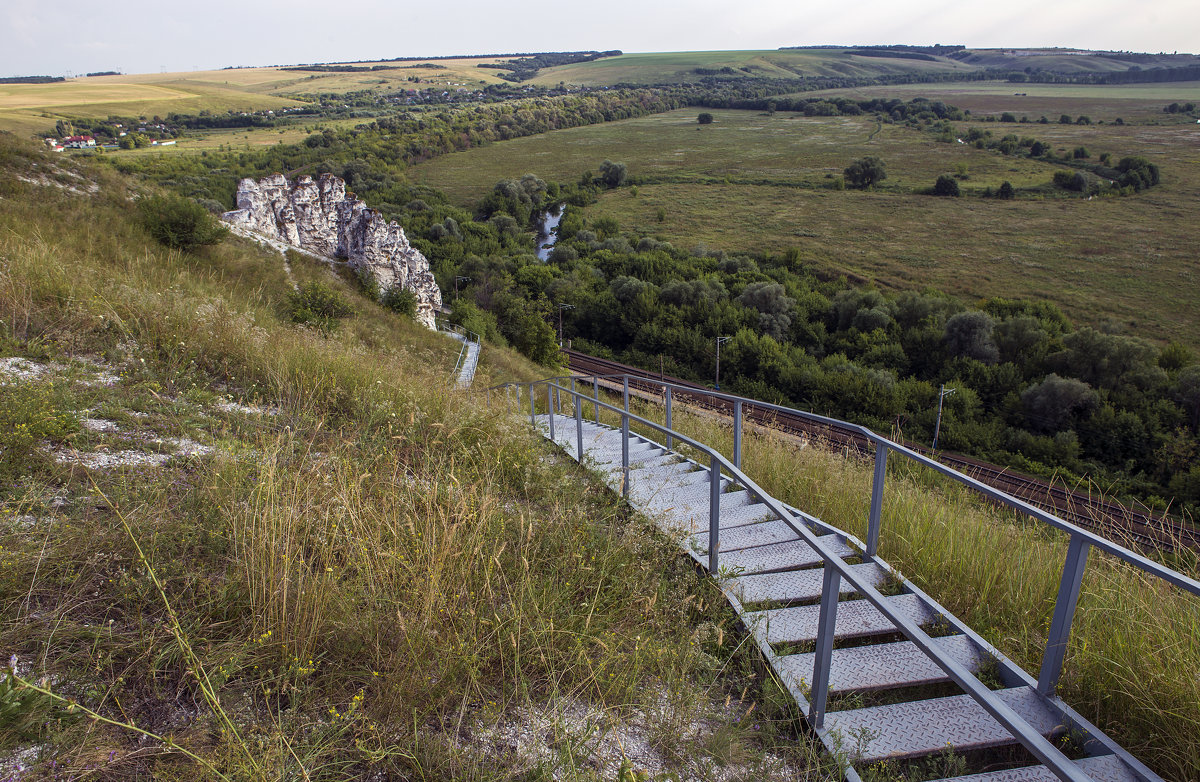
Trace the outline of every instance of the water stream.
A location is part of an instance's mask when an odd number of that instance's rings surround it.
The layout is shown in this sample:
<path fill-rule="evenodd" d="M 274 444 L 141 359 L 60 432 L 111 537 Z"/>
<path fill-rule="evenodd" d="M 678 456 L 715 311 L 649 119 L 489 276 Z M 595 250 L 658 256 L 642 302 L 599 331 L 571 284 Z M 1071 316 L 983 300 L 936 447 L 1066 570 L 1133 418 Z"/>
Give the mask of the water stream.
<path fill-rule="evenodd" d="M 548 261 L 557 239 L 557 231 L 565 210 L 565 204 L 559 204 L 554 208 L 543 213 L 538 234 L 538 242 L 537 257 L 544 262 Z"/>

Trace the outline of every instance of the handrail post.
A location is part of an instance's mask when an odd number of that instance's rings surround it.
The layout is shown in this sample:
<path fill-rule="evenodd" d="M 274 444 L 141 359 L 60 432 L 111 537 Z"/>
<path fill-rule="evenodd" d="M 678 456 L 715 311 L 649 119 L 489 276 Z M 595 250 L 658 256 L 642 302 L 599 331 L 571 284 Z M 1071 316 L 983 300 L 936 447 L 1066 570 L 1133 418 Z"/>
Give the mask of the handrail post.
<path fill-rule="evenodd" d="M 597 426 L 601 424 L 601 410 L 599 402 L 599 386 L 598 384 L 599 376 L 594 374 L 593 379 L 593 396 L 595 401 L 594 405 L 596 421 Z"/>
<path fill-rule="evenodd" d="M 573 396 L 576 429 L 577 461 L 582 465 L 583 457 L 582 409 L 579 396 Z M 575 393 L 573 387 L 573 394 Z"/>
<path fill-rule="evenodd" d="M 577 406 L 579 401 L 578 397 L 575 392 L 576 392 L 576 379 L 573 375 L 571 378 L 571 400 L 573 405 Z"/>
<path fill-rule="evenodd" d="M 529 385 L 528 393 L 530 405 L 531 424 L 536 424 L 536 401 L 534 391 L 534 385 L 531 381 Z"/>
<path fill-rule="evenodd" d="M 710 511 L 708 545 L 708 567 L 710 575 L 715 577 L 718 572 L 719 564 L 719 519 L 721 487 L 720 488 L 721 474 L 720 463 L 717 456 L 713 454 L 710 461 Z"/>
<path fill-rule="evenodd" d="M 627 374 L 623 376 L 623 408 L 626 413 L 628 413 L 630 409 L 629 402 L 630 402 L 629 391 L 629 377 Z"/>
<path fill-rule="evenodd" d="M 876 441 L 875 466 L 872 487 L 872 493 L 865 551 L 866 556 L 873 556 L 877 555 L 881 524 L 881 516 L 888 452 L 888 448 L 883 441 Z"/>
<path fill-rule="evenodd" d="M 672 408 L 673 390 L 669 387 L 665 387 L 665 424 L 668 431 L 666 435 L 666 446 L 668 450 L 673 449 L 673 438 L 671 433 L 672 427 Z"/>
<path fill-rule="evenodd" d="M 629 453 L 630 447 L 629 438 L 630 434 L 629 415 L 627 409 L 622 415 L 622 496 L 628 499 L 630 492 L 629 482 L 630 480 Z"/>
<path fill-rule="evenodd" d="M 554 383 L 548 381 L 547 386 L 548 416 L 549 418 L 549 432 L 551 442 L 555 442 L 555 393 L 556 389 Z"/>
<path fill-rule="evenodd" d="M 840 595 L 841 577 L 838 571 L 825 562 L 823 577 L 823 588 L 819 614 L 813 674 L 810 687 L 811 705 L 809 721 L 813 728 L 818 729 L 822 726 L 827 706 L 829 690 L 832 655 L 836 626 L 836 614 Z"/>
<path fill-rule="evenodd" d="M 1068 549 L 1041 669 L 1039 675 L 1037 691 L 1044 696 L 1050 696 L 1055 693 L 1062 669 L 1074 614 L 1081 588 L 1082 580 L 1091 543 L 1079 535 L 1072 535 Z"/>
<path fill-rule="evenodd" d="M 740 469 L 742 458 L 742 402 L 739 398 L 734 405 L 734 435 L 733 458 L 734 466 Z"/>

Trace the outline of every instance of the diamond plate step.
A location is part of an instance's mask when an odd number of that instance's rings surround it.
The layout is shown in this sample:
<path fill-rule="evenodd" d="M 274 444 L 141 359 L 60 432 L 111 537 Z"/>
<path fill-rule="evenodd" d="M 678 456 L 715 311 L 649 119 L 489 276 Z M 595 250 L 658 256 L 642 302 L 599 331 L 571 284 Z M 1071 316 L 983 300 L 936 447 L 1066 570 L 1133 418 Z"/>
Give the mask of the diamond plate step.
<path fill-rule="evenodd" d="M 912 642 L 900 642 L 839 649 L 833 650 L 830 674 L 830 690 L 832 694 L 872 691 L 900 687 L 914 686 L 950 681 L 948 675 Z M 932 639 L 948 655 L 973 672 L 979 668 L 980 656 L 975 646 L 965 634 Z M 811 681 L 815 659 L 815 653 L 784 656 L 781 661 L 784 675 L 805 686 Z"/>
<path fill-rule="evenodd" d="M 824 568 L 811 568 L 807 569 L 757 575 L 741 576 L 731 579 L 728 585 L 743 604 L 749 604 L 768 601 L 789 602 L 817 599 L 822 593 Z M 886 572 L 874 562 L 851 566 L 855 571 L 876 586 L 883 581 Z M 841 590 L 844 594 L 853 590 L 844 579 L 841 584 Z"/>
<path fill-rule="evenodd" d="M 783 521 L 771 521 L 758 524 L 740 526 L 732 529 L 721 527 L 719 539 L 719 552 L 729 552 L 779 543 L 800 538 L 798 534 Z M 701 532 L 693 535 L 689 541 L 694 551 L 708 552 L 708 532 Z"/>
<path fill-rule="evenodd" d="M 768 642 L 774 644 L 816 641 L 820 605 L 807 606 L 746 613 L 744 618 L 748 626 L 765 626 Z M 835 637 L 840 639 L 882 634 L 896 631 L 894 625 L 867 600 L 850 600 L 839 604 L 836 616 Z M 918 624 L 926 622 L 935 616 L 931 608 L 915 595 L 904 594 L 886 598 L 890 607 Z"/>
<path fill-rule="evenodd" d="M 1093 782 L 1140 782 L 1140 777 L 1132 772 L 1115 754 L 1075 760 L 1075 764 L 1092 778 Z M 1047 768 L 1040 765 L 953 778 L 953 782 L 1059 782 L 1059 778 Z M 951 782 L 947 779 L 937 782 Z"/>
<path fill-rule="evenodd" d="M 728 529 L 775 520 L 775 516 L 763 503 L 747 504 L 734 504 L 749 500 L 748 493 L 744 492 L 722 494 L 719 524 L 721 529 Z M 691 513 L 677 526 L 690 533 L 707 532 L 709 517 L 708 510 L 706 507 L 703 513 L 697 512 Z M 680 512 L 672 512 L 669 516 L 679 521 Z"/>
<path fill-rule="evenodd" d="M 851 749 L 857 763 L 873 763 L 888 759 L 918 757 L 951 748 L 957 751 L 980 749 L 1015 744 L 1016 740 L 969 695 L 956 696 L 830 713 L 826 714 L 826 728 L 833 734 L 840 735 L 845 745 Z M 1043 735 L 1050 736 L 1061 728 L 1058 720 L 1032 688 L 1022 687 L 993 693 Z"/>
<path fill-rule="evenodd" d="M 721 567 L 728 572 L 744 575 L 780 571 L 813 566 L 823 563 L 821 556 L 802 539 L 784 543 L 732 552 L 722 552 L 720 557 Z M 859 553 L 834 534 L 819 536 L 820 541 L 836 555 L 845 558 Z"/>
<path fill-rule="evenodd" d="M 694 473 L 699 479 L 683 485 L 672 486 L 666 485 L 655 488 L 650 486 L 644 487 L 640 500 L 653 512 L 673 514 L 682 520 L 702 513 L 707 527 L 710 498 L 710 474 L 708 470 L 700 470 Z M 750 496 L 746 491 L 728 492 L 724 491 L 724 487 L 728 485 L 728 480 L 722 479 L 721 507 L 722 511 L 750 504 Z"/>

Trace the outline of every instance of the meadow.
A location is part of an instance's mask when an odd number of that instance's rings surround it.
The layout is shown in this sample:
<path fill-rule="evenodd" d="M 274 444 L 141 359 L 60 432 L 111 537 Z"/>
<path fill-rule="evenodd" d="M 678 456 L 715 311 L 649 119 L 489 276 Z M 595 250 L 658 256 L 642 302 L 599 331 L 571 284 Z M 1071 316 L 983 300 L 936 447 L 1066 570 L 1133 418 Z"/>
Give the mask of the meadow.
<path fill-rule="evenodd" d="M 583 212 L 586 219 L 614 218 L 630 234 L 668 241 L 680 247 L 743 253 L 800 251 L 802 260 L 827 274 L 895 289 L 939 289 L 968 300 L 991 296 L 1052 300 L 1074 320 L 1162 340 L 1175 339 L 1200 347 L 1200 326 L 1190 306 L 1198 295 L 1192 228 L 1186 216 L 1200 208 L 1200 161 L 1195 124 L 1112 124 L 1110 116 L 1103 125 L 957 123 L 959 134 L 978 126 L 1000 136 L 1010 132 L 1042 139 L 1060 153 L 1084 145 L 1092 156 L 1144 155 L 1162 167 L 1163 185 L 1132 197 L 1088 199 L 1056 196 L 1047 186 L 1058 165 L 935 141 L 929 134 L 899 125 L 880 125 L 868 117 L 800 117 L 744 111 L 713 111 L 715 123 L 699 127 L 694 110 L 681 111 L 518 139 L 442 157 L 409 169 L 410 180 L 442 189 L 460 206 L 476 204 L 498 180 L 532 172 L 549 181 L 574 181 L 607 158 L 624 162 L 636 186 L 613 189 Z M 848 163 L 867 154 L 883 158 L 889 175 L 873 193 L 826 189 Z M 962 173 L 963 198 L 948 199 L 916 194 L 944 173 Z M 1010 201 L 978 198 L 984 188 L 996 188 L 1004 181 L 1039 192 Z"/>

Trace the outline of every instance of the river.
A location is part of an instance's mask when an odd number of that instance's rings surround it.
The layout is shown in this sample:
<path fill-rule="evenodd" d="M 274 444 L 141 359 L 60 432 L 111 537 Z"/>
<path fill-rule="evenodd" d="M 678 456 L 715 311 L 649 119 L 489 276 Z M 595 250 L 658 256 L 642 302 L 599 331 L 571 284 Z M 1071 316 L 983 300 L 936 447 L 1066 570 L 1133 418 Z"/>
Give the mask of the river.
<path fill-rule="evenodd" d="M 565 204 L 559 204 L 554 208 L 543 213 L 538 234 L 538 240 L 537 257 L 544 262 L 548 261 L 557 239 L 557 231 L 565 210 Z"/>

